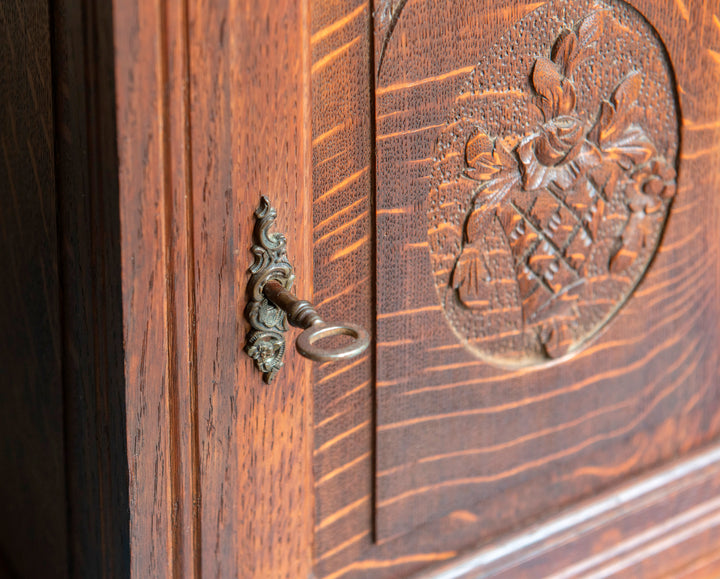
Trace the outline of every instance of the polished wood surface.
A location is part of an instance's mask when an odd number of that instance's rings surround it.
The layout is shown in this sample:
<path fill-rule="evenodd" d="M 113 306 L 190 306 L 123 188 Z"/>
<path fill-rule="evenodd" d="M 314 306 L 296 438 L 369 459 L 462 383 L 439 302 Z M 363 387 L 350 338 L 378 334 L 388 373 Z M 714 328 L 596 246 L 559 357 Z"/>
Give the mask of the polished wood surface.
<path fill-rule="evenodd" d="M 371 62 L 371 7 L 367 1 L 346 0 L 332 3 L 314 2 L 311 9 L 312 87 L 312 126 L 314 302 L 324 319 L 345 320 L 359 324 L 372 332 L 374 325 L 374 260 L 373 227 L 374 219 L 373 108 Z M 373 345 L 361 357 L 337 363 L 317 365 L 313 367 L 315 518 L 315 544 L 316 570 L 320 575 L 336 566 L 337 557 L 356 557 L 372 545 L 373 492 L 373 454 L 374 350 Z M 338 87 L 343 87 L 344 98 L 337 99 Z"/>
<path fill-rule="evenodd" d="M 296 267 L 298 295 L 309 295 L 313 283 L 309 230 L 310 210 L 309 15 L 305 2 L 144 2 L 117 0 L 114 5 L 122 250 L 127 389 L 131 519 L 130 524 L 131 573 L 138 577 L 304 577 L 310 573 L 312 530 L 310 367 L 290 350 L 282 373 L 269 388 L 242 349 L 247 325 L 243 317 L 254 211 L 261 194 L 267 194 L 280 213 L 276 227 L 287 234 L 290 258 Z"/>
<path fill-rule="evenodd" d="M 630 251 L 634 217 L 628 214 L 635 201 L 623 201 L 625 170 L 607 156 L 625 154 L 607 142 L 577 141 L 576 167 L 563 169 L 563 161 L 542 163 L 542 140 L 558 130 L 557 121 L 579 136 L 584 115 L 601 135 L 612 93 L 628 95 L 616 116 L 626 116 L 629 125 L 615 129 L 638 162 L 622 159 L 634 174 L 647 162 L 664 166 L 674 195 L 674 162 L 678 140 L 673 88 L 661 47 L 638 13 L 612 2 L 601 12 L 593 3 L 547 4 L 531 11 L 500 36 L 492 33 L 487 12 L 473 26 L 482 31 L 431 64 L 429 30 L 442 24 L 456 30 L 467 24 L 465 13 L 446 10 L 438 3 L 423 11 L 406 6 L 394 31 L 409 36 L 407 44 L 388 42 L 378 83 L 378 138 L 378 252 L 377 521 L 379 537 L 387 539 L 446 513 L 488 500 L 523 518 L 597 491 L 611 480 L 668 459 L 682 448 L 695 447 L 716 435 L 718 398 L 712 386 L 719 369 L 717 354 L 705 346 L 717 342 L 717 284 L 703 267 L 715 268 L 714 253 L 704 253 L 702 239 L 715 248 L 714 227 L 705 219 L 715 204 L 711 183 L 693 183 L 689 172 L 705 174 L 713 181 L 712 157 L 686 161 L 689 138 L 679 160 L 679 188 L 659 252 L 633 295 L 609 322 L 606 313 L 618 308 L 652 256 L 670 199 L 659 198 L 656 213 L 632 212 L 648 231 L 645 252 L 625 270 L 615 264 Z M 471 152 L 480 129 L 504 135 L 494 143 L 509 160 L 496 176 L 483 181 Z M 601 187 L 577 235 L 559 230 L 551 237 L 551 214 L 572 223 L 585 188 Z M 553 81 L 556 63 L 536 54 L 556 47 L 560 69 L 578 68 L 576 74 Z M 546 489 L 535 501 L 513 499 L 513 490 L 532 485 Z M 515 71 L 502 69 L 504 49 L 516 45 Z M 612 469 L 620 456 L 627 467 L 604 475 L 587 475 L 588 469 Z M 582 348 L 596 324 L 607 324 L 602 335 Z M 546 110 L 510 92 L 527 89 Z M 581 55 L 564 59 L 565 42 L 571 39 Z M 593 79 L 590 72 L 611 67 L 617 56 L 616 72 Z M 627 62 L 597 39 L 602 35 L 619 48 Z M 481 183 L 474 210 L 464 198 Z M 487 60 L 468 73 L 458 73 L 478 57 Z M 558 102 L 542 97 L 542 82 Z M 676 69 L 682 85 L 689 86 L 681 69 Z M 421 82 L 418 72 L 438 80 Z M 496 523 L 485 517 L 487 531 Z M 693 172 L 692 163 L 708 168 Z M 535 30 L 531 41 L 522 35 Z"/>
<path fill-rule="evenodd" d="M 717 356 L 712 345 L 717 341 L 717 238 L 713 224 L 718 208 L 712 193 L 717 187 L 719 97 L 705 79 L 716 76 L 720 37 L 718 5 L 707 1 L 691 8 L 671 1 L 630 3 L 649 21 L 664 44 L 676 79 L 681 123 L 677 192 L 660 250 L 633 296 L 597 340 L 574 358 L 544 370 L 498 370 L 467 353 L 461 344 L 428 354 L 421 345 L 449 332 L 430 277 L 424 204 L 434 145 L 452 110 L 451 102 L 482 54 L 514 23 L 548 3 L 512 2 L 472 4 L 380 2 L 373 6 L 377 148 L 377 226 L 375 232 L 379 301 L 394 304 L 377 315 L 377 413 L 364 411 L 363 382 L 374 377 L 357 366 L 331 375 L 332 390 L 316 385 L 316 416 L 325 402 L 354 397 L 355 403 L 327 413 L 328 422 L 316 421 L 318 436 L 332 428 L 327 450 L 317 441 L 315 467 L 318 488 L 317 571 L 322 577 L 400 576 L 508 532 L 711 441 L 717 431 Z M 356 6 L 347 6 L 333 29 L 342 36 L 316 58 L 331 55 L 343 80 L 337 95 L 349 110 L 357 98 L 346 86 L 355 79 L 351 50 L 343 47 L 355 38 L 346 30 Z M 327 153 L 321 143 L 315 150 L 315 176 L 342 148 L 342 140 Z M 333 249 L 339 253 L 367 235 L 362 218 L 344 228 L 356 235 Z M 367 441 L 377 423 L 374 460 L 368 468 Z M 345 192 L 353 172 L 345 168 L 337 180 Z M 351 197 L 336 209 L 338 215 L 353 210 Z M 655 554 L 659 570 L 675 557 Z M 368 493 L 367 476 L 376 477 L 376 494 Z M 344 116 L 339 114 L 335 132 L 341 140 Z M 337 288 L 338 301 L 356 288 Z M 332 462 L 324 456 L 341 448 Z M 380 518 L 368 523 L 368 510 Z M 352 374 L 343 385 L 342 373 Z"/>
<path fill-rule="evenodd" d="M 635 220 L 627 235 L 609 235 L 607 268 L 643 279 L 612 297 L 612 308 L 632 294 L 607 327 L 538 331 L 538 342 L 511 350 L 520 361 L 534 356 L 533 368 L 503 367 L 471 352 L 448 324 L 434 276 L 471 310 L 484 308 L 488 296 L 478 264 L 486 215 L 467 210 L 452 276 L 433 272 L 428 222 L 433 174 L 460 89 L 477 65 L 496 63 L 498 40 L 523 18 L 539 19 L 558 2 L 423 0 L 254 1 L 238 0 L 114 0 L 111 11 L 90 0 L 63 0 L 77 12 L 55 14 L 57 45 L 68 51 L 57 63 L 56 116 L 64 151 L 59 160 L 59 213 L 65 383 L 70 497 L 88 494 L 87 503 L 69 503 L 72 575 L 151 577 L 299 577 L 338 578 L 524 576 L 713 576 L 718 564 L 718 392 L 718 203 L 714 194 L 720 184 L 720 6 L 714 1 L 631 1 L 668 51 L 652 52 L 673 74 L 642 86 L 665 87 L 655 109 L 634 82 L 610 78 L 596 95 L 570 73 L 569 59 L 588 38 L 580 17 L 594 9 L 587 1 L 567 2 L 541 36 L 526 35 L 541 48 L 505 62 L 531 99 L 542 94 L 555 108 L 541 111 L 544 135 L 560 133 L 573 115 L 585 123 L 603 109 L 606 134 L 625 94 L 652 120 L 645 123 L 637 158 L 677 158 L 676 174 L 658 170 L 663 186 L 643 189 L 642 210 L 654 225 Z M 264 193 L 279 212 L 275 230 L 286 233 L 297 297 L 313 301 L 322 317 L 364 325 L 376 339 L 367 354 L 345 362 L 312 366 L 288 347 L 285 365 L 270 386 L 243 350 L 254 209 Z M 457 145 L 477 181 L 502 171 L 504 153 L 519 160 L 516 185 L 551 159 L 539 131 L 527 146 L 486 130 Z M 84 477 L 79 474 L 94 454 L 97 468 Z M 585 138 L 602 150 L 602 135 Z"/>
<path fill-rule="evenodd" d="M 720 402 L 717 389 L 720 268 L 717 260 L 720 174 L 720 6 L 716 0 L 571 0 L 467 0 L 302 0 L 151 0 L 48 0 L 0 4 L 4 66 L 0 68 L 3 270 L 0 362 L 4 371 L 0 414 L 3 508 L 0 529 L 0 575 L 12 577 L 306 577 L 329 578 L 454 577 L 715 577 L 720 571 Z M 359 359 L 311 366 L 291 346 L 299 331 L 290 328 L 285 365 L 270 386 L 243 350 L 254 210 L 263 193 L 279 211 L 275 230 L 286 234 L 298 298 L 313 300 L 324 319 L 355 322 L 369 329 L 375 342 Z"/>
<path fill-rule="evenodd" d="M 489 546 L 461 556 L 451 562 L 427 570 L 426 577 L 436 579 L 483 577 L 530 578 L 556 576 L 581 578 L 592 577 L 715 577 L 717 572 L 717 546 L 720 539 L 720 502 L 717 495 L 720 471 L 720 451 L 715 447 L 606 493 L 546 521 L 529 527 Z"/>

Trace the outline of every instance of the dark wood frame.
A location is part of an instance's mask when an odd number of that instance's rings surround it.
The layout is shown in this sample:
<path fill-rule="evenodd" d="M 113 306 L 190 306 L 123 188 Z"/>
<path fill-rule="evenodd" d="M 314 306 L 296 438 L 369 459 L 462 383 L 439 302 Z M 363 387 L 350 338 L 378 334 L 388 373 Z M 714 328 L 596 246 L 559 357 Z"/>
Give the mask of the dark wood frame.
<path fill-rule="evenodd" d="M 64 413 L 66 456 L 66 479 L 68 498 L 69 576 L 128 577 L 130 558 L 126 415 L 120 255 L 119 195 L 115 104 L 113 15 L 111 3 L 93 0 L 55 0 L 51 1 L 55 140 L 55 155 L 62 318 Z"/>

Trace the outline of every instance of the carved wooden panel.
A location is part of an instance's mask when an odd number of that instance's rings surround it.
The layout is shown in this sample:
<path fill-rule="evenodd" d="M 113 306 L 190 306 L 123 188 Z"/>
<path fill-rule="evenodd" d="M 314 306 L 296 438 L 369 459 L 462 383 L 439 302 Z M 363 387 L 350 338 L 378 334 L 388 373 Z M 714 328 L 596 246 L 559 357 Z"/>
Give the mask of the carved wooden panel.
<path fill-rule="evenodd" d="M 491 575 L 526 563 L 532 577 L 536 544 L 553 544 L 554 523 L 539 534 L 530 525 L 628 479 L 711 441 L 720 429 L 720 400 L 716 391 L 718 322 L 717 202 L 720 117 L 720 71 L 720 9 L 715 1 L 684 4 L 670 0 L 539 2 L 533 0 L 349 0 L 312 3 L 314 299 L 323 314 L 376 326 L 376 352 L 352 362 L 314 367 L 315 574 L 319 577 L 401 577 L 445 560 L 448 566 L 467 549 L 486 544 L 474 565 Z M 493 239 L 482 221 L 491 220 L 498 239 L 511 238 L 501 218 L 529 199 L 544 209 L 543 236 L 567 236 L 551 255 L 568 259 L 568 234 L 592 240 L 571 258 L 585 257 L 577 272 L 584 280 L 593 268 L 606 268 L 609 283 L 553 290 L 545 302 L 571 296 L 574 321 L 555 310 L 543 318 L 541 304 L 524 312 L 519 288 L 520 318 L 527 315 L 528 337 L 513 343 L 496 334 L 483 341 L 477 327 L 487 315 L 483 283 L 488 277 L 501 288 L 503 262 L 509 284 L 518 287 L 523 259 L 512 248 L 488 263 L 483 279 L 472 254 L 486 255 Z M 583 537 L 570 548 L 561 536 L 549 560 L 556 571 L 586 555 L 600 565 L 620 565 L 607 546 L 648 540 L 638 566 L 657 570 L 674 556 L 660 556 L 657 545 L 676 536 L 651 539 L 648 529 L 671 515 L 624 506 L 613 520 L 604 518 L 596 538 Z M 715 545 L 692 524 L 675 529 L 699 545 Z M 515 184 L 492 203 L 488 195 L 513 169 Z M 591 193 L 582 183 L 599 189 L 588 207 L 573 204 L 575 194 Z M 611 128 L 634 138 L 607 146 Z M 471 323 L 453 325 L 448 305 Z M 672 491 L 656 501 L 673 511 Z M 432 207 L 440 195 L 455 202 Z M 528 548 L 518 552 L 509 532 Z M 443 246 L 447 248 L 446 267 L 439 266 Z M 638 515 L 626 520 L 626 508 Z M 540 253 L 530 265 L 543 263 Z"/>
<path fill-rule="evenodd" d="M 691 223 L 702 221 L 702 210 L 676 170 L 680 119 L 672 67 L 658 33 L 642 14 L 624 1 L 553 1 L 540 4 L 507 3 L 517 13 L 504 28 L 482 25 L 484 2 L 476 1 L 452 11 L 445 3 L 404 4 L 380 55 L 377 89 L 377 343 L 376 533 L 383 542 L 448 513 L 488 502 L 526 518 L 594 492 L 620 476 L 639 471 L 677 452 L 676 420 L 685 415 L 682 429 L 699 433 L 694 445 L 714 432 L 712 413 L 718 402 L 711 385 L 718 361 L 711 347 L 718 327 L 703 323 L 716 303 L 696 285 L 703 276 L 698 246 L 683 244 Z M 599 466 L 617 455 L 633 456 L 631 468 L 610 476 Z M 661 292 L 679 274 L 688 284 L 669 296 Z M 484 521 L 488 530 L 503 526 L 489 511 Z M 531 488 L 545 490 L 535 496 L 524 495 Z M 452 44 L 439 41 L 455 31 Z M 526 496 L 520 505 L 512 497 L 516 493 Z M 697 404 L 704 398 L 708 415 Z"/>

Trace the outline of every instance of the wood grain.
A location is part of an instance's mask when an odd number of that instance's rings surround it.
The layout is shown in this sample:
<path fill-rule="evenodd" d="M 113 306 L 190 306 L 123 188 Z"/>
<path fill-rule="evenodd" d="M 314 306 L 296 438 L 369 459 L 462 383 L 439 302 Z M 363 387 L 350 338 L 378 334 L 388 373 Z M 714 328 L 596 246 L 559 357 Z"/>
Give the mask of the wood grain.
<path fill-rule="evenodd" d="M 311 11 L 312 87 L 313 232 L 314 280 L 313 300 L 324 319 L 352 321 L 370 330 L 374 327 L 374 301 L 373 186 L 370 6 L 366 0 L 350 0 L 331 3 L 314 3 Z M 322 575 L 338 545 L 345 545 L 348 552 L 357 556 L 372 543 L 373 447 L 372 429 L 374 352 L 369 351 L 359 358 L 337 363 L 317 365 L 313 369 L 315 429 L 314 462 L 316 507 L 315 530 L 316 572 Z M 343 97 L 338 99 L 337 88 L 343 87 Z"/>
<path fill-rule="evenodd" d="M 171 275 L 167 231 L 172 182 L 167 182 L 163 164 L 171 163 L 163 144 L 166 116 L 164 101 L 163 53 L 165 38 L 159 3 L 138 5 L 132 2 L 114 3 L 115 70 L 117 98 L 120 215 L 122 247 L 123 295 L 126 395 L 129 412 L 127 418 L 127 434 L 129 479 L 131 575 L 180 576 L 177 529 L 186 528 L 182 519 L 175 524 L 173 513 L 177 502 L 177 456 L 173 457 L 170 438 L 175 434 L 171 428 L 172 413 L 169 392 L 171 358 L 169 352 L 172 335 L 167 316 L 172 313 Z"/>
<path fill-rule="evenodd" d="M 720 503 L 717 497 L 720 469 L 720 448 L 715 447 L 666 467 L 569 510 L 562 515 L 526 529 L 479 551 L 466 554 L 449 563 L 427 571 L 423 576 L 438 579 L 469 577 L 630 577 L 690 576 L 694 573 L 707 572 L 718 555 L 717 546 L 720 535 Z"/>
<path fill-rule="evenodd" d="M 278 228 L 287 234 L 290 256 L 298 273 L 297 293 L 309 296 L 312 285 L 312 263 L 309 251 L 310 158 L 309 31 L 307 4 L 291 2 L 137 2 L 122 0 L 114 2 L 123 271 L 131 518 L 130 527 L 133 576 L 214 577 L 298 577 L 310 574 L 312 516 L 309 366 L 292 352 L 279 379 L 269 388 L 241 348 L 246 327 L 243 315 L 254 209 L 261 194 L 267 194 L 279 211 Z"/>
<path fill-rule="evenodd" d="M 450 559 L 472 544 L 485 543 L 708 442 L 717 435 L 716 354 L 718 269 L 715 254 L 718 241 L 713 224 L 719 206 L 710 192 L 717 187 L 718 94 L 702 79 L 718 76 L 715 58 L 720 40 L 717 3 L 699 3 L 684 13 L 675 2 L 633 2 L 665 44 L 676 77 L 681 119 L 681 144 L 676 198 L 661 247 L 643 282 L 613 324 L 575 360 L 541 371 L 490 369 L 485 363 L 466 354 L 461 344 L 438 343 L 435 351 L 416 352 L 417 345 L 433 342 L 445 326 L 434 290 L 426 292 L 422 280 L 430 278 L 430 269 L 416 266 L 428 260 L 424 223 L 424 177 L 437 136 L 451 110 L 441 103 L 454 99 L 463 78 L 476 66 L 479 56 L 513 23 L 546 3 L 509 2 L 471 4 L 378 2 L 375 6 L 375 56 L 386 46 L 376 90 L 378 161 L 376 237 L 388 248 L 378 253 L 377 273 L 396 284 L 378 287 L 379 296 L 393 307 L 378 312 L 378 370 L 388 375 L 376 383 L 379 415 L 377 476 L 389 489 L 379 507 L 387 510 L 377 545 L 367 548 L 374 526 L 362 524 L 371 495 L 358 494 L 355 474 L 333 491 L 337 501 L 318 521 L 319 531 L 336 530 L 336 541 L 321 543 L 318 573 L 327 577 L 404 576 L 435 561 Z M 333 445 L 363 438 L 374 425 L 372 412 L 359 416 L 337 415 L 343 422 L 329 440 Z M 356 442 L 349 451 L 316 469 L 316 475 L 334 478 L 363 465 L 367 455 Z M 655 558 L 662 569 L 676 556 L 670 551 Z M 335 392 L 352 392 L 354 380 L 344 388 L 339 374 Z"/>
<path fill-rule="evenodd" d="M 244 318 L 254 211 L 263 193 L 279 211 L 275 230 L 286 233 L 289 259 L 297 269 L 295 291 L 299 297 L 310 295 L 312 284 L 312 261 L 310 251 L 310 205 L 309 16 L 305 2 L 194 2 L 190 6 L 191 129 L 196 287 L 201 486 L 203 495 L 201 521 L 202 532 L 203 576 L 304 577 L 310 573 L 312 512 L 309 365 L 289 347 L 284 367 L 271 386 L 264 384 L 251 359 L 242 350 L 248 325 Z"/>
<path fill-rule="evenodd" d="M 65 426 L 68 530 L 70 538 L 69 575 L 75 577 L 112 577 L 129 575 L 129 512 L 123 334 L 120 256 L 120 237 L 115 104 L 114 59 L 111 4 L 80 0 L 65 0 L 52 3 L 53 99 L 55 127 L 55 157 L 62 315 L 62 354 Z"/>
<path fill-rule="evenodd" d="M 698 197 L 693 195 L 680 196 L 657 260 L 635 296 L 592 347 L 551 369 L 500 371 L 472 357 L 448 329 L 440 311 L 423 320 L 402 314 L 405 309 L 432 305 L 438 298 L 419 279 L 427 279 L 427 248 L 407 246 L 422 242 L 426 234 L 423 178 L 431 174 L 423 165 L 433 154 L 432 148 L 444 127 L 443 116 L 452 114 L 443 103 L 463 98 L 462 87 L 444 89 L 443 82 L 457 83 L 460 77 L 408 87 L 413 69 L 437 77 L 462 68 L 473 49 L 459 44 L 454 63 L 445 52 L 447 70 L 427 71 L 430 46 L 423 52 L 418 45 L 433 22 L 458 29 L 465 22 L 463 14 L 447 11 L 436 3 L 430 10 L 406 10 L 395 30 L 418 38 L 395 50 L 391 40 L 378 86 L 378 118 L 392 114 L 378 129 L 378 228 L 385 232 L 378 247 L 379 316 L 378 337 L 378 499 L 380 535 L 388 538 L 449 510 L 465 507 L 478 499 L 494 497 L 509 485 L 522 484 L 537 475 L 537 485 L 549 485 L 559 472 L 580 469 L 596 454 L 626 448 L 624 437 L 638 428 L 651 437 L 668 417 L 670 405 L 680 409 L 699 395 L 705 400 L 705 410 L 717 405 L 708 381 L 718 362 L 713 351 L 698 352 L 694 344 L 713 343 L 717 328 L 705 322 L 716 315 L 710 292 L 716 291 L 712 284 L 697 284 L 674 303 L 682 313 L 692 299 L 697 305 L 679 321 L 681 331 L 668 338 L 656 334 L 673 319 L 671 306 L 659 310 L 655 288 L 678 278 L 689 279 L 698 274 L 697 262 L 688 262 L 684 239 L 703 222 L 702 210 L 683 212 L 684 204 Z M 552 2 L 534 11 L 536 35 L 542 37 L 555 20 Z M 588 493 L 587 481 L 567 481 L 557 489 L 556 501 Z M 708 431 L 713 413 L 694 419 L 705 425 L 695 445 L 715 434 Z M 659 458 L 645 452 L 634 467 L 638 471 Z M 590 8 L 574 4 L 572 13 L 582 18 Z M 661 355 L 676 342 L 678 346 L 672 359 Z M 396 151 L 408 151 L 407 157 L 397 161 Z M 709 235 L 715 230 L 706 224 L 701 235 Z M 502 42 L 491 50 L 496 55 L 504 48 Z M 409 104 L 398 94 L 411 92 Z M 663 302 L 675 294 L 668 292 L 660 295 Z M 709 254 L 700 264 L 714 263 Z M 674 273 L 657 274 L 671 266 Z M 706 197 L 702 204 L 712 206 L 714 202 Z M 511 32 L 505 42 L 515 42 Z M 384 213 L 399 208 L 403 213 Z"/>
<path fill-rule="evenodd" d="M 668 321 L 667 312 L 650 309 L 652 300 L 632 300 L 618 315 L 622 322 L 610 323 L 604 336 L 606 343 L 629 337 L 632 341 L 609 350 L 600 339 L 589 349 L 576 354 L 575 359 L 531 372 L 515 369 L 501 371 L 472 355 L 471 348 L 488 356 L 517 361 L 521 365 L 534 360 L 534 344 L 496 338 L 516 325 L 504 323 L 505 313 L 514 303 L 509 292 L 502 293 L 489 305 L 498 312 L 497 320 L 492 314 L 467 315 L 468 306 L 450 306 L 453 298 L 439 295 L 444 308 L 423 319 L 403 313 L 406 309 L 437 304 L 439 296 L 420 280 L 428 280 L 428 248 L 415 245 L 430 237 L 432 266 L 438 285 L 450 275 L 439 271 L 450 243 L 438 241 L 437 237 L 452 237 L 451 233 L 434 234 L 439 211 L 432 204 L 442 202 L 444 194 L 455 200 L 454 187 L 474 185 L 470 178 L 453 182 L 452 169 L 445 164 L 446 145 L 465 122 L 484 122 L 474 119 L 461 79 L 473 74 L 457 75 L 441 81 L 406 88 L 408 71 L 415 66 L 422 69 L 427 64 L 428 52 L 417 51 L 416 42 L 410 42 L 412 53 L 399 49 L 398 55 L 389 43 L 384 68 L 378 84 L 378 117 L 392 115 L 378 128 L 378 228 L 385 232 L 378 245 L 379 326 L 378 391 L 378 523 L 381 536 L 388 537 L 409 530 L 412 526 L 496 493 L 499 489 L 532 476 L 547 464 L 555 473 L 559 463 L 565 469 L 579 468 L 597 447 L 609 444 L 623 445 L 620 438 L 641 423 L 635 418 L 641 401 L 646 400 L 646 428 L 654 429 L 652 411 L 666 396 L 657 397 L 678 381 L 678 373 L 685 372 L 690 379 L 692 366 L 704 367 L 708 374 L 716 363 L 711 352 L 682 366 L 674 366 L 671 359 L 658 360 L 664 344 L 641 338 Z M 574 339 L 562 329 L 572 327 L 574 315 L 581 334 L 586 323 L 581 312 L 596 308 L 617 307 L 615 291 L 607 286 L 597 294 L 608 299 L 608 305 L 591 304 L 597 296 L 593 284 L 582 284 L 590 293 L 576 296 L 578 313 L 561 314 L 567 320 L 548 336 L 530 320 L 522 324 L 543 344 L 541 360 L 563 355 Z M 536 9 L 518 25 L 536 30 L 529 49 L 531 56 L 545 37 L 548 54 L 557 36 L 592 12 L 592 6 L 576 3 L 570 13 L 561 7 L 562 17 L 552 3 Z M 486 114 L 485 124 L 495 128 L 496 112 L 521 119 L 505 95 L 495 99 L 483 91 L 477 115 Z M 500 55 L 518 42 L 515 28 L 492 40 L 491 48 L 478 50 L 493 71 L 501 65 L 484 54 Z M 446 26 L 460 26 L 464 19 L 460 13 L 448 22 L 448 14 L 438 4 L 425 14 L 406 8 L 402 18 L 444 21 Z M 519 280 L 525 318 L 538 306 L 540 315 L 549 310 L 544 299 L 533 305 L 534 294 L 543 293 L 542 287 L 533 293 L 531 278 Z M 667 116 L 670 130 L 659 131 L 668 136 L 677 124 L 667 72 L 660 72 L 664 88 L 648 92 L 666 97 L 658 107 L 670 107 Z M 522 67 L 520 86 L 529 83 L 530 72 L 549 60 L 524 61 L 525 44 L 518 45 L 517 66 Z M 697 341 L 712 340 L 713 330 L 704 326 L 703 319 L 688 317 L 684 321 L 690 325 L 686 337 L 695 335 Z M 705 385 L 700 374 L 694 382 L 685 379 L 676 404 L 680 406 Z M 492 71 L 482 72 L 482 64 L 475 72 L 486 76 L 477 90 L 484 91 L 485 84 L 499 89 L 514 72 L 496 76 Z M 673 230 L 668 229 L 663 247 L 672 246 L 673 240 L 685 234 L 691 224 L 673 216 Z M 466 54 L 478 54 L 470 47 L 458 46 L 457 63 L 445 56 L 452 71 L 465 67 Z M 650 54 L 627 40 L 619 40 L 625 55 Z M 663 252 L 654 264 L 657 269 L 678 263 L 679 253 L 672 262 L 670 253 Z M 549 283 L 563 283 L 561 275 L 575 270 L 565 264 Z M 604 47 L 598 45 L 593 65 L 602 68 Z M 551 346 L 555 332 L 567 337 L 570 343 Z M 539 256 L 530 244 L 529 267 L 543 268 L 533 263 Z M 526 165 L 523 178 L 535 179 L 536 170 Z M 571 304 L 572 292 L 562 292 L 561 303 Z M 598 415 L 599 391 L 608 406 Z M 700 308 L 709 303 L 706 294 L 696 296 Z M 412 93 L 410 106 L 398 95 L 407 91 Z M 471 249 L 474 239 L 466 230 L 465 248 Z M 619 14 L 608 18 L 608 35 L 615 18 L 632 18 Z M 651 86 L 653 73 L 643 70 L 644 81 Z M 396 150 L 409 152 L 401 162 L 395 159 Z M 503 251 L 500 237 L 493 247 L 496 254 Z M 433 197 L 436 187 L 444 188 L 440 199 Z M 602 268 L 593 266 L 593 276 L 602 276 Z M 649 44 L 652 40 L 643 32 L 638 38 Z M 433 170 L 449 176 L 439 182 Z M 424 28 L 412 29 L 420 41 Z M 678 199 L 676 208 L 681 210 L 686 197 Z M 431 187 L 427 202 L 419 197 Z M 494 277 L 500 284 L 505 275 L 498 272 Z M 450 104 L 461 102 L 467 113 Z M 487 218 L 487 210 L 479 207 L 478 214 Z M 500 129 L 512 139 L 513 129 Z M 689 263 L 686 277 L 696 272 Z M 594 102 L 586 90 L 584 102 Z M 480 232 L 490 230 L 489 226 L 476 226 Z M 532 141 L 523 140 L 523 149 L 532 145 Z M 674 158 L 674 148 L 669 144 L 669 157 Z M 396 30 L 406 30 L 402 20 Z M 655 135 L 651 124 L 643 127 Z M 608 367 L 610 374 L 602 374 L 603 366 Z M 524 192 L 519 194 L 518 203 L 526 197 Z M 458 259 L 458 269 L 462 264 L 464 253 Z M 456 88 L 442 87 L 451 81 Z M 470 216 L 467 228 L 475 227 Z M 529 231 L 532 223 L 523 217 Z M 550 329 L 555 323 L 552 318 L 547 322 Z M 688 219 L 696 219 L 698 215 L 684 215 Z M 461 300 L 465 286 L 459 285 Z M 402 213 L 386 213 L 399 208 Z M 543 220 L 541 209 L 536 218 Z M 539 73 L 534 74 L 536 88 Z M 633 275 L 643 273 L 637 267 Z M 442 120 L 450 115 L 449 124 Z M 525 342 L 524 332 L 518 336 Z"/>
<path fill-rule="evenodd" d="M 539 372 L 492 369 L 441 336 L 446 330 L 435 292 L 417 264 L 428 255 L 424 180 L 433 143 L 445 123 L 457 89 L 501 32 L 543 4 L 511 0 L 496 3 L 400 2 L 275 3 L 216 0 L 141 3 L 115 0 L 116 82 L 128 422 L 131 573 L 137 576 L 302 577 L 313 571 L 319 577 L 401 577 L 449 560 L 472 548 L 501 549 L 505 537 L 711 441 L 720 427 L 715 389 L 718 285 L 715 188 L 720 105 L 706 83 L 719 75 L 714 59 L 720 42 L 716 5 L 636 4 L 663 38 L 676 74 L 682 123 L 678 191 L 660 251 L 639 289 L 610 328 L 574 360 Z M 242 351 L 253 211 L 261 194 L 268 195 L 279 214 L 277 229 L 286 233 L 300 298 L 311 295 L 325 319 L 343 318 L 378 330 L 377 354 L 312 370 L 291 351 L 278 381 L 269 388 Z M 671 484 L 640 505 L 636 519 L 613 515 L 556 561 L 571 565 L 613 566 L 654 575 L 671 568 L 689 576 L 714 568 L 716 466 L 706 463 L 680 482 Z M 613 555 L 614 543 L 629 547 L 641 539 L 644 550 Z M 600 559 L 587 559 L 582 549 L 606 549 Z M 393 289 L 375 285 L 393 274 L 399 282 Z M 418 344 L 438 349 L 417 355 Z M 391 239 L 397 246 L 374 254 Z"/>
<path fill-rule="evenodd" d="M 52 105 L 50 16 L 46 0 L 0 4 L 0 52 L 4 61 L 0 71 L 0 221 L 0 267 L 4 277 L 0 288 L 0 363 L 2 379 L 0 407 L 0 491 L 3 498 L 0 510 L 0 555 L 2 570 L 10 576 L 68 577 L 65 467 L 60 312 Z"/>

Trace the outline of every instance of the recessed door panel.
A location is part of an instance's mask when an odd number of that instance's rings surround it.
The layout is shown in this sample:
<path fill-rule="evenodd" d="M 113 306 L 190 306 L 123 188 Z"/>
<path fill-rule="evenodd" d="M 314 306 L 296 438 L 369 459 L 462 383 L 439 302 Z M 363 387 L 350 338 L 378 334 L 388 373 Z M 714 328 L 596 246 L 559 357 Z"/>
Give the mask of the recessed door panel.
<path fill-rule="evenodd" d="M 681 118 L 672 66 L 659 35 L 639 12 L 624 2 L 556 2 L 514 7 L 515 17 L 507 28 L 489 27 L 486 2 L 471 2 L 451 10 L 440 2 L 405 6 L 381 55 L 377 89 L 377 419 L 376 522 L 379 539 L 388 539 L 445 514 L 482 502 L 499 503 L 530 516 L 589 494 L 672 455 L 714 431 L 716 352 L 707 346 L 716 339 L 716 280 L 706 242 L 713 234 L 706 212 L 715 203 L 693 171 L 694 158 L 678 161 Z M 511 489 L 529 485 L 543 491 L 517 505 Z M 698 432 L 691 442 L 677 432 Z"/>

